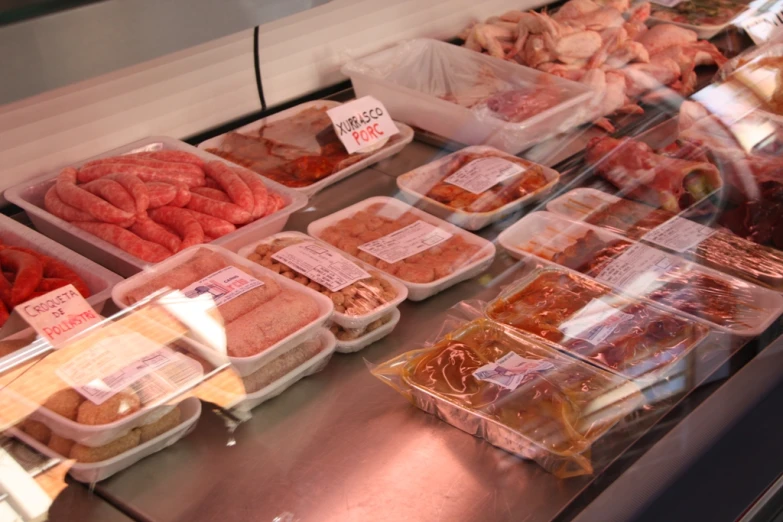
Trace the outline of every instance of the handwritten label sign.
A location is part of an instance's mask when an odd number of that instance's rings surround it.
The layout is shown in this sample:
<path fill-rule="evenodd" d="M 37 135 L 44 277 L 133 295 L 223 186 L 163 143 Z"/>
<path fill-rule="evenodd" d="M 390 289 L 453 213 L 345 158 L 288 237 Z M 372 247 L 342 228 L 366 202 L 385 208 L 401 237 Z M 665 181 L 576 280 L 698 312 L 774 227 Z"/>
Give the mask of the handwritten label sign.
<path fill-rule="evenodd" d="M 89 304 L 73 285 L 70 284 L 29 300 L 17 306 L 14 310 L 25 321 L 34 328 L 37 333 L 45 338 L 53 345 L 57 346 L 87 328 L 104 320 Z"/>
<path fill-rule="evenodd" d="M 350 154 L 381 146 L 392 136 L 399 133 L 398 129 L 381 102 L 370 96 L 366 96 L 328 110 L 327 114 L 332 121 L 336 134 Z"/>

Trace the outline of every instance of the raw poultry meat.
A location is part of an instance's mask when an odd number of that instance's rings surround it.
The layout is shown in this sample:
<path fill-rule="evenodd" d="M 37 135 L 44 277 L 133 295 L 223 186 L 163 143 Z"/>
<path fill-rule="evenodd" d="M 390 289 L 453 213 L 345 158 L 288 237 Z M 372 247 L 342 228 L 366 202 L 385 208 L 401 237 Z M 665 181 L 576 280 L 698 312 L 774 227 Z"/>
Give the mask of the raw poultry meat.
<path fill-rule="evenodd" d="M 684 95 L 694 92 L 696 81 L 695 67 L 699 65 L 712 64 L 721 65 L 727 60 L 711 43 L 699 40 L 695 32 L 669 24 L 659 24 L 648 30 L 644 23 L 650 14 L 650 3 L 644 2 L 631 8 L 627 0 L 570 0 L 551 16 L 547 13 L 511 11 L 467 28 L 462 34 L 466 47 L 575 81 L 581 81 L 596 88 L 602 95 L 595 100 L 590 117 L 599 126 L 609 131 L 615 130 L 605 117 L 618 112 L 638 112 L 642 110 L 634 103 L 642 94 L 666 85 Z"/>

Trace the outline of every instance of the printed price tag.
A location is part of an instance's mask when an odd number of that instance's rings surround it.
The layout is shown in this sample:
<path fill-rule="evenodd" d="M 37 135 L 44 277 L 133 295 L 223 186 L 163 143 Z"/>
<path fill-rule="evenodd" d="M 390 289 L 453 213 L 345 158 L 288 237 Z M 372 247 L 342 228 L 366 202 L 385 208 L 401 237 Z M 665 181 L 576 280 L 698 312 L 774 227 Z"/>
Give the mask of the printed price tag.
<path fill-rule="evenodd" d="M 273 259 L 286 265 L 303 275 L 334 292 L 338 291 L 357 281 L 371 277 L 366 271 L 340 254 L 327 247 L 313 242 L 307 241 L 286 247 L 273 255 Z"/>
<path fill-rule="evenodd" d="M 717 231 L 713 229 L 689 220 L 677 217 L 673 218 L 657 227 L 644 235 L 642 239 L 649 242 L 677 252 L 683 252 L 697 245 L 709 237 Z"/>
<path fill-rule="evenodd" d="M 599 299 L 594 299 L 575 314 L 567 321 L 559 325 L 559 330 L 569 337 L 584 340 L 594 345 L 600 344 L 621 324 L 631 319 L 633 315 L 624 313 Z"/>
<path fill-rule="evenodd" d="M 366 96 L 355 100 L 351 101 L 328 110 L 327 114 L 331 120 L 336 133 L 349 154 L 362 151 L 380 145 L 392 136 L 399 133 L 398 129 L 381 102 L 370 96 Z"/>
<path fill-rule="evenodd" d="M 510 390 L 514 390 L 527 380 L 533 376 L 533 374 L 546 372 L 554 368 L 553 364 L 547 361 L 539 360 L 526 359 L 513 352 L 510 352 L 493 363 L 487 364 L 477 369 L 473 374 L 475 378 L 493 383 Z"/>
<path fill-rule="evenodd" d="M 424 221 L 420 220 L 401 229 L 376 240 L 360 245 L 358 249 L 374 256 L 388 263 L 393 263 L 409 257 L 433 247 L 451 238 L 452 234 Z"/>
<path fill-rule="evenodd" d="M 457 186 L 474 194 L 481 194 L 504 180 L 511 178 L 526 170 L 522 166 L 502 158 L 494 157 L 482 158 L 470 162 L 443 180 L 447 183 Z"/>
<path fill-rule="evenodd" d="M 187 298 L 194 298 L 204 294 L 208 294 L 212 296 L 216 306 L 220 306 L 245 293 L 255 288 L 262 286 L 263 282 L 255 278 L 235 266 L 230 266 L 217 271 L 186 287 L 182 292 Z"/>
<path fill-rule="evenodd" d="M 73 285 L 69 285 L 52 291 L 39 297 L 31 299 L 17 306 L 14 311 L 40 335 L 47 339 L 53 345 L 59 345 L 75 335 L 89 327 L 104 320 L 89 304 Z"/>
<path fill-rule="evenodd" d="M 654 248 L 639 244 L 635 244 L 607 265 L 595 278 L 600 282 L 621 288 L 631 293 L 636 293 L 644 291 L 658 278 L 676 266 L 676 259 Z"/>
<path fill-rule="evenodd" d="M 140 396 L 147 403 L 164 395 L 176 391 L 180 386 L 199 380 L 203 375 L 203 369 L 199 363 L 154 342 L 141 334 L 131 332 L 102 340 L 75 356 L 55 371 L 58 376 L 90 401 L 99 405 L 117 393 L 139 383 L 138 390 L 144 392 Z M 149 388 L 153 385 L 157 391 L 153 394 Z"/>

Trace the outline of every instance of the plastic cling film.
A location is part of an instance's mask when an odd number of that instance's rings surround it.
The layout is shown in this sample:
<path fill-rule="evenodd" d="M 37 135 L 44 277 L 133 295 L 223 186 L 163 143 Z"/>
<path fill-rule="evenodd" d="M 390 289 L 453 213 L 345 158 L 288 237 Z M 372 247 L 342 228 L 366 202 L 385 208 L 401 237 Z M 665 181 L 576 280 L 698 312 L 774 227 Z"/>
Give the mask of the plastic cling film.
<path fill-rule="evenodd" d="M 644 402 L 639 388 L 618 377 L 562 355 L 553 349 L 522 336 L 512 328 L 484 319 L 477 319 L 450 333 L 430 347 L 408 352 L 372 369 L 373 374 L 400 392 L 420 408 L 464 431 L 483 438 L 492 444 L 525 458 L 534 460 L 547 470 L 560 477 L 589 474 L 593 472 L 590 456 L 591 445 L 627 414 Z M 474 377 L 475 373 L 486 366 L 517 358 L 526 360 L 526 374 L 514 388 Z"/>
<path fill-rule="evenodd" d="M 446 43 L 428 39 L 418 39 L 400 43 L 396 46 L 349 62 L 341 70 L 350 77 L 359 95 L 371 95 L 379 99 L 396 118 L 467 145 L 487 144 L 514 154 L 535 143 L 588 121 L 591 110 L 590 87 L 527 68 L 515 63 L 506 62 Z"/>
<path fill-rule="evenodd" d="M 583 276 L 557 269 L 538 269 L 508 288 L 497 298 L 487 305 L 486 313 L 489 318 L 554 343 L 569 353 L 628 378 L 650 380 L 665 376 L 677 368 L 677 363 L 687 356 L 708 335 L 708 329 L 703 325 L 619 296 L 603 285 Z"/>
<path fill-rule="evenodd" d="M 352 316 L 360 316 L 368 314 L 393 301 L 398 297 L 398 291 L 385 275 L 373 270 L 367 271 L 349 260 L 343 254 L 322 242 L 300 237 L 283 237 L 270 239 L 256 246 L 253 252 L 248 255 L 249 260 L 319 292 L 330 298 L 334 302 L 335 312 Z M 283 261 L 279 254 L 294 245 L 310 244 L 323 248 L 341 259 L 339 277 L 340 281 L 335 290 L 329 288 L 322 283 L 335 282 L 338 278 L 333 275 L 326 280 L 319 278 L 310 278 L 307 274 L 314 275 L 315 270 L 302 273 Z M 330 263 L 334 262 L 334 257 L 329 255 Z M 324 270 L 319 270 L 319 275 L 323 274 Z"/>

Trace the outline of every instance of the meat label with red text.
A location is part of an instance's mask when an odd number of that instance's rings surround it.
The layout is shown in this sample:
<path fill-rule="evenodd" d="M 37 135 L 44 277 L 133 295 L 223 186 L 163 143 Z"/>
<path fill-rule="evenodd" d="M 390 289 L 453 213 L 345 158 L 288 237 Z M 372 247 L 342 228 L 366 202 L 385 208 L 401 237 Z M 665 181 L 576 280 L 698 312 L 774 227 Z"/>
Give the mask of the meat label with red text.
<path fill-rule="evenodd" d="M 370 96 L 366 96 L 346 103 L 328 110 L 327 114 L 331 120 L 336 134 L 346 148 L 347 152 L 351 154 L 380 145 L 394 135 L 399 133 L 399 130 L 380 101 Z"/>
<path fill-rule="evenodd" d="M 40 335 L 47 339 L 51 344 L 57 346 L 85 329 L 104 320 L 89 304 L 72 284 L 65 286 L 29 300 L 17 306 L 14 310 L 23 319 Z"/>

